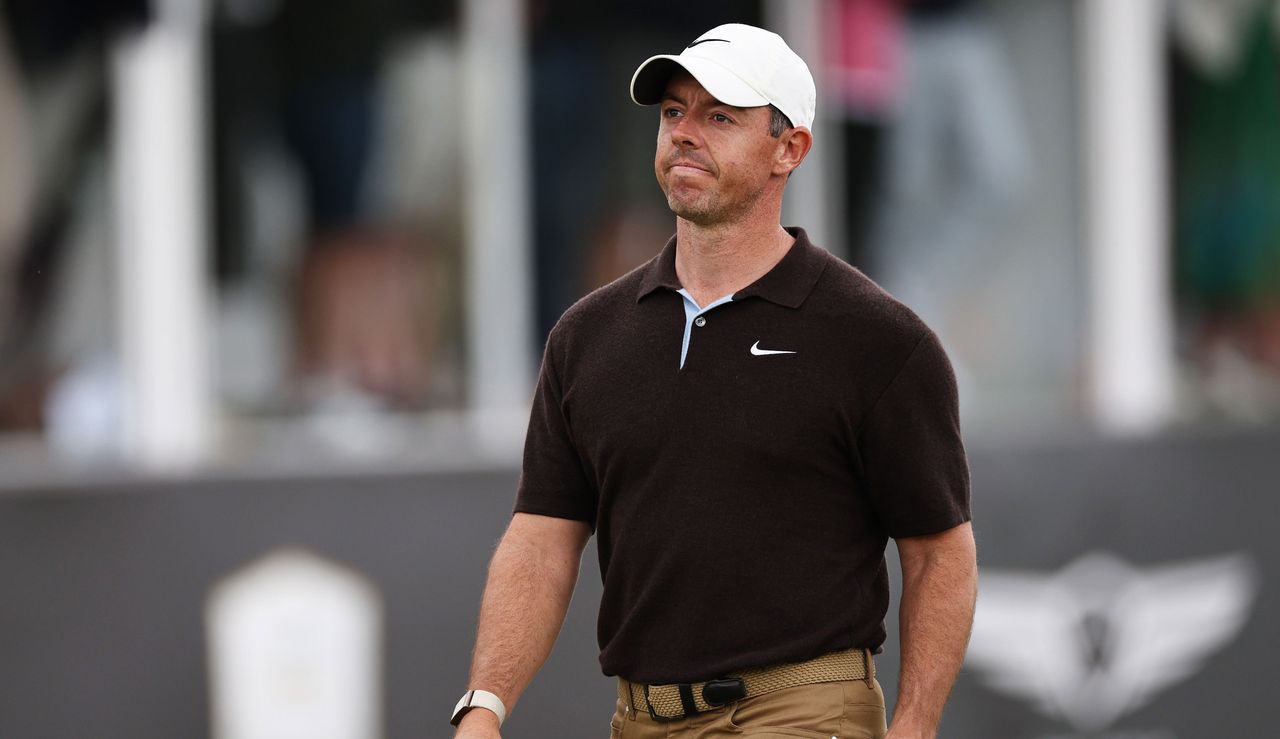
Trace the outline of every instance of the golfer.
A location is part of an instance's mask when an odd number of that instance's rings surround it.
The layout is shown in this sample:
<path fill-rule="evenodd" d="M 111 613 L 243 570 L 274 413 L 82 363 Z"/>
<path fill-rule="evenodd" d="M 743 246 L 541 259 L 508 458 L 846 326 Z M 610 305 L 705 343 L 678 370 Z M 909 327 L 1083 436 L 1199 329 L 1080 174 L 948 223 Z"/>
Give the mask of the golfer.
<path fill-rule="evenodd" d="M 656 55 L 639 66 L 630 84 L 633 100 L 659 110 L 654 172 L 676 218 L 675 235 L 655 259 L 571 306 L 549 336 L 535 394 L 514 515 L 490 565 L 468 687 L 453 715 L 458 737 L 491 739 L 549 654 L 566 614 L 586 543 L 595 534 L 603 591 L 598 620 L 600 666 L 619 683 L 610 736 L 632 739 L 727 736 L 909 739 L 934 736 L 965 650 L 974 608 L 976 567 L 966 459 L 960 436 L 954 375 L 936 336 L 911 312 L 859 272 L 812 243 L 803 229 L 779 225 L 787 179 L 812 150 L 816 92 L 808 67 L 776 33 L 732 23 L 711 29 L 677 55 Z M 884 551 L 892 537 L 902 560 L 899 687 L 891 725 L 875 673 L 890 596 Z"/>

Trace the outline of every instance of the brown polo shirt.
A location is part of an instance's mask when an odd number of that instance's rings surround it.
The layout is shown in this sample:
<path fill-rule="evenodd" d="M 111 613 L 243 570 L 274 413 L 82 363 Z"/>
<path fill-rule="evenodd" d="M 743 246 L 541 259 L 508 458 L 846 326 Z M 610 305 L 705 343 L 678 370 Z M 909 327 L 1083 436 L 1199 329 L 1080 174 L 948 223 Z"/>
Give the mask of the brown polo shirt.
<path fill-rule="evenodd" d="M 515 511 L 586 521 L 596 529 L 603 590 L 597 630 L 603 671 L 645 684 L 696 681 L 730 674 L 737 669 L 801 660 L 841 648 L 880 648 L 889 596 L 884 553 L 888 538 L 936 533 L 969 520 L 968 471 L 959 431 L 955 378 L 936 336 L 909 310 L 856 270 L 811 244 L 802 229 L 790 229 L 796 243 L 772 270 L 694 323 L 684 367 L 679 364 L 686 317 L 675 269 L 675 239 L 651 262 L 580 300 L 564 314 L 549 336 L 533 405 Z"/>

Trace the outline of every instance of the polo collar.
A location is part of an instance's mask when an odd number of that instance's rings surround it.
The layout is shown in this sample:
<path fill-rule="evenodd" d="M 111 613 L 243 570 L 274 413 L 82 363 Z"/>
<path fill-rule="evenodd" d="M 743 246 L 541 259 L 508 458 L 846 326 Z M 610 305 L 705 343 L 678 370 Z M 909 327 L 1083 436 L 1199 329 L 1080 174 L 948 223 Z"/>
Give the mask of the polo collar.
<path fill-rule="evenodd" d="M 826 251 L 812 244 L 803 228 L 788 226 L 785 230 L 795 238 L 794 244 L 773 268 L 754 282 L 734 294 L 734 301 L 754 295 L 788 308 L 798 308 L 812 291 L 830 258 Z M 644 269 L 637 296 L 637 302 L 661 287 L 675 292 L 682 287 L 677 276 L 675 267 L 676 239 L 673 235 L 659 254 Z"/>
<path fill-rule="evenodd" d="M 674 292 L 682 288 L 677 275 L 675 266 L 676 246 L 676 237 L 673 235 L 656 258 L 651 260 L 644 268 L 637 296 L 637 302 L 660 288 L 665 288 Z"/>

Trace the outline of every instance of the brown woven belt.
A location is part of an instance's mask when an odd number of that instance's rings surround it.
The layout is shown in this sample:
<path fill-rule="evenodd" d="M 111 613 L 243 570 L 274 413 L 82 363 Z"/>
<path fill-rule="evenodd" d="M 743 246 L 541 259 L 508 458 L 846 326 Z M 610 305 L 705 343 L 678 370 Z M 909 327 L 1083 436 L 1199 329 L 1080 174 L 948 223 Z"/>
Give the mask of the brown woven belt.
<path fill-rule="evenodd" d="M 647 685 L 619 680 L 620 693 L 634 709 L 646 711 L 656 720 L 669 721 L 708 711 L 731 702 L 760 695 L 781 689 L 819 683 L 852 680 L 864 680 L 875 676 L 874 660 L 867 649 L 848 649 L 827 654 L 807 661 L 739 671 L 734 676 L 703 682 L 683 684 Z"/>

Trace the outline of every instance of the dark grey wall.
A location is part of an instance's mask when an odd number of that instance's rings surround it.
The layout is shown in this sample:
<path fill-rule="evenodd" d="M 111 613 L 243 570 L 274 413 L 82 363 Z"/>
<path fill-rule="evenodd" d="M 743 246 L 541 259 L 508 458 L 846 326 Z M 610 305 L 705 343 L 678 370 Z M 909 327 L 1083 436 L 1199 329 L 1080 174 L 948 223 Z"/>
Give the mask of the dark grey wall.
<path fill-rule="evenodd" d="M 1280 547 L 1275 538 L 1280 517 L 1280 433 L 1227 431 L 1206 432 L 1128 443 L 1094 440 L 1037 449 L 1007 450 L 987 449 L 973 456 L 976 527 L 982 567 L 1056 572 L 1090 550 L 1109 552 L 1141 569 L 1241 552 L 1259 567 L 1258 595 L 1240 636 L 1206 660 L 1202 670 L 1162 691 L 1149 706 L 1121 719 L 1103 736 L 1134 739 L 1194 739 L 1229 736 L 1259 737 L 1272 735 L 1269 705 L 1275 700 L 1277 682 L 1274 665 L 1280 654 L 1275 623 L 1280 622 Z M 946 719 L 944 737 L 1074 737 L 1063 722 L 1046 720 L 1028 704 L 999 695 L 982 685 L 967 668 L 958 684 Z"/>
<path fill-rule="evenodd" d="M 232 570 L 280 545 L 302 545 L 366 573 L 383 591 L 385 621 L 385 722 L 387 738 L 445 736 L 449 711 L 465 686 L 471 637 L 489 555 L 509 516 L 515 472 L 338 479 L 252 480 L 124 484 L 85 492 L 62 490 L 0 494 L 0 736 L 5 739 L 199 737 L 209 733 L 203 626 L 204 597 L 212 584 Z M 598 577 L 587 567 L 563 637 L 545 675 L 528 693 L 528 706 L 510 722 L 515 736 L 546 736 L 547 716 L 566 716 L 583 727 L 607 722 L 612 709 L 612 685 L 595 669 L 594 608 L 599 592 Z"/>
<path fill-rule="evenodd" d="M 227 573 L 281 544 L 303 545 L 366 573 L 383 591 L 386 625 L 385 725 L 388 738 L 448 736 L 446 717 L 464 686 L 474 621 L 489 554 L 509 515 L 515 471 L 479 473 L 118 483 L 104 488 L 0 492 L 0 738 L 9 739 L 91 737 L 201 737 L 209 732 L 202 611 L 207 588 Z M 1055 571 L 1089 549 L 1103 549 L 1141 566 L 1239 551 L 1249 552 L 1262 569 L 1260 596 L 1240 638 L 1209 659 L 1200 674 L 1161 693 L 1151 706 L 1123 719 L 1117 726 L 1180 737 L 1263 736 L 1275 687 L 1278 554 L 1272 533 L 1280 513 L 1277 458 L 1280 434 L 1271 432 L 1171 438 L 1124 444 L 1088 440 L 1038 449 L 974 449 L 972 459 L 978 534 L 983 566 Z M 593 548 L 587 554 L 577 596 L 556 651 L 508 724 L 507 737 L 601 737 L 612 709 L 613 686 L 598 671 L 593 630 L 599 581 Z M 1024 703 L 997 695 L 966 673 L 956 690 L 942 736 L 1011 739 L 1070 733 L 1064 724 L 1041 716 Z M 883 682 L 892 694 L 897 654 L 891 643 L 881 661 Z"/>

